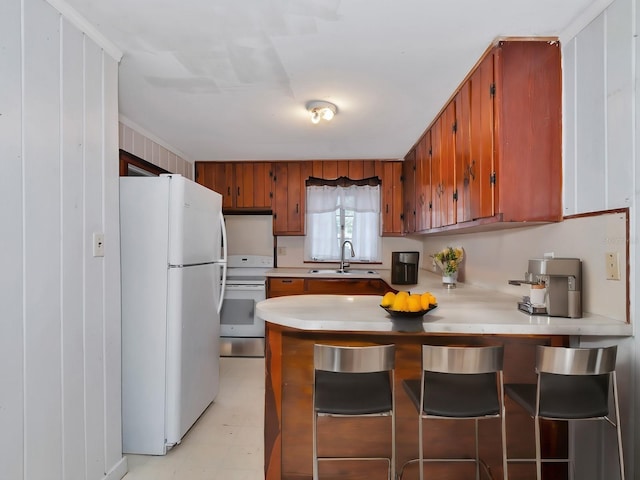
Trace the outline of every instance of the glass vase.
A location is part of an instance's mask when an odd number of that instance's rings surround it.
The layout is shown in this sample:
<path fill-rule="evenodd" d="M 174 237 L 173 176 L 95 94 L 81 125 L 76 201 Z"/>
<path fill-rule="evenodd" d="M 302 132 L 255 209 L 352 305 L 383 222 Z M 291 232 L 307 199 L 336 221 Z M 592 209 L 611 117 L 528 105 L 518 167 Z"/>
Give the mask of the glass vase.
<path fill-rule="evenodd" d="M 451 289 L 456 288 L 458 273 L 457 271 L 448 275 L 443 273 L 442 280 L 443 286 L 449 289 Z"/>

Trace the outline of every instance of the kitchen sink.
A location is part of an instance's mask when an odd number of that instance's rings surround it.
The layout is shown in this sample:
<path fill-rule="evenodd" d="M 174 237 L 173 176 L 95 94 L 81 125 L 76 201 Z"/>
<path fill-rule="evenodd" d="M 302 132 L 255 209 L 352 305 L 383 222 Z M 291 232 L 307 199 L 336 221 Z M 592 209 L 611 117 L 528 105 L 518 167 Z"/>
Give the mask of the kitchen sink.
<path fill-rule="evenodd" d="M 351 275 L 376 275 L 379 273 L 374 270 L 352 269 L 347 269 L 343 270 L 337 269 L 312 269 L 308 271 L 311 274 L 328 274 Z"/>

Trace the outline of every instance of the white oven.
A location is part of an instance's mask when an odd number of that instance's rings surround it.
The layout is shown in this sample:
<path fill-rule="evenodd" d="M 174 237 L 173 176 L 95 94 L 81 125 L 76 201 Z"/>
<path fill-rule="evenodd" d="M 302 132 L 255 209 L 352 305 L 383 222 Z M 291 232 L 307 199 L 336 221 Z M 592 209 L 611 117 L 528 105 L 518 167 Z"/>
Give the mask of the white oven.
<path fill-rule="evenodd" d="M 224 299 L 220 316 L 221 356 L 264 356 L 264 335 L 265 331 L 264 322 L 256 316 L 256 304 L 266 298 L 266 271 L 273 267 L 273 258 L 268 256 L 247 255 L 229 255 Z"/>

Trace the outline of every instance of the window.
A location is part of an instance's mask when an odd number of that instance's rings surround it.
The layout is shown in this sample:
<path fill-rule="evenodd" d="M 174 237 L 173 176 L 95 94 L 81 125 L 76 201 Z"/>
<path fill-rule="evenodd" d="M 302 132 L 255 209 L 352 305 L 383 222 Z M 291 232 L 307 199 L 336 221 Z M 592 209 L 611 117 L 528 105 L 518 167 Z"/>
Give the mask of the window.
<path fill-rule="evenodd" d="M 380 209 L 380 182 L 377 177 L 356 181 L 342 177 L 337 180 L 330 181 L 312 178 L 307 181 L 306 226 L 307 234 L 305 240 L 305 260 L 319 262 L 340 262 L 342 242 L 349 240 L 353 243 L 355 257 L 350 257 L 351 251 L 347 252 L 350 261 L 365 262 L 381 262 Z"/>
<path fill-rule="evenodd" d="M 157 176 L 161 174 L 171 173 L 162 168 L 144 160 L 132 154 L 121 149 L 119 152 L 120 162 L 120 176 Z"/>

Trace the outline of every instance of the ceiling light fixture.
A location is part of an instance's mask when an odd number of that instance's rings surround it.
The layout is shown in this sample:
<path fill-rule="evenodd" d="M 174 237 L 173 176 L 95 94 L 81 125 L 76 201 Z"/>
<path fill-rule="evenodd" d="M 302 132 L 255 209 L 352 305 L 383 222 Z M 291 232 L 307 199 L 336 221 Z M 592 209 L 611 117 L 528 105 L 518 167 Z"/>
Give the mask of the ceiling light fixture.
<path fill-rule="evenodd" d="M 321 101 L 312 101 L 307 103 L 306 107 L 310 114 L 312 123 L 317 124 L 322 119 L 329 121 L 336 115 L 337 111 L 337 106 L 329 102 Z"/>

